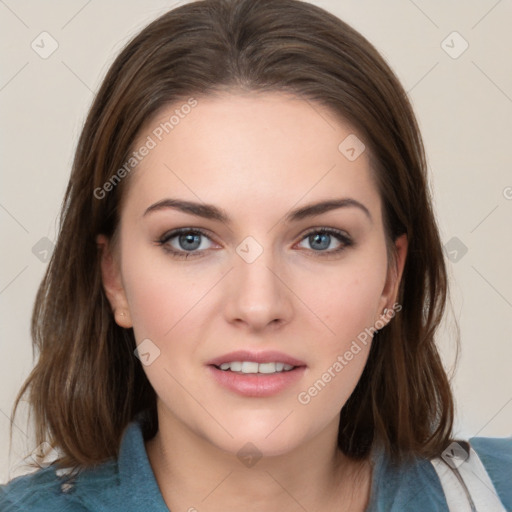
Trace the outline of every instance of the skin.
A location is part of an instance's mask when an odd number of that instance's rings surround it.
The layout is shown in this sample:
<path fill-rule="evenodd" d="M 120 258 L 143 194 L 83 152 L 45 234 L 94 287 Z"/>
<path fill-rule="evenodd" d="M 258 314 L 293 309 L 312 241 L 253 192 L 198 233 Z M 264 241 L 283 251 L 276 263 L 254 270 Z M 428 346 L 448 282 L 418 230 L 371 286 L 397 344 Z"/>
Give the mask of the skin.
<path fill-rule="evenodd" d="M 383 309 L 394 305 L 407 251 L 406 237 L 395 240 L 396 265 L 388 265 L 380 198 L 370 170 L 367 150 L 351 162 L 337 149 L 341 141 L 356 131 L 325 108 L 283 93 L 231 93 L 200 98 L 196 107 L 145 157 L 130 176 L 122 205 L 118 240 L 115 246 L 101 234 L 97 239 L 102 255 L 103 284 L 119 326 L 133 329 L 137 344 L 149 337 L 161 354 L 144 369 L 158 396 L 159 432 L 145 447 L 164 499 L 171 510 L 230 511 L 364 510 L 370 493 L 371 467 L 368 461 L 358 465 L 336 449 L 340 411 L 362 375 L 371 342 L 366 345 L 307 405 L 298 402 L 298 393 L 306 391 L 351 345 L 356 336 L 382 318 Z M 268 398 L 244 397 L 223 388 L 211 378 L 205 362 L 237 349 L 278 350 L 304 361 L 308 365 L 298 384 Z M 155 241 L 171 230 L 183 227 L 204 229 L 210 238 L 201 237 L 200 256 L 176 259 Z M 212 204 L 226 211 L 232 221 L 228 224 L 167 208 L 143 214 L 150 205 L 169 197 Z M 290 209 L 333 198 L 354 198 L 368 209 L 371 219 L 358 207 L 343 207 L 290 223 L 282 222 Z M 320 249 L 307 235 L 312 228 L 339 228 L 354 241 L 338 253 L 331 252 L 344 244 L 331 235 Z M 178 105 L 171 105 L 145 124 L 134 147 L 139 147 L 159 124 L 170 117 Z M 235 251 L 248 235 L 255 239 L 264 252 L 250 264 Z M 263 457 L 251 468 L 242 463 L 236 453 L 250 441 Z M 167 246 L 186 252 L 176 236 Z"/>

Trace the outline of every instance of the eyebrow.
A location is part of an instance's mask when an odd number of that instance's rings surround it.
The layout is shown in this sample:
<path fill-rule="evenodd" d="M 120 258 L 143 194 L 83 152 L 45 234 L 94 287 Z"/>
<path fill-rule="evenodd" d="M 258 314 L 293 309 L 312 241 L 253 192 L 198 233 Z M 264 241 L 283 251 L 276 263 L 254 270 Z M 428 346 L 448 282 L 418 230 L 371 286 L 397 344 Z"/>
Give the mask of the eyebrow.
<path fill-rule="evenodd" d="M 220 221 L 226 224 L 230 224 L 230 219 L 227 213 L 223 210 L 213 205 L 169 198 L 167 198 L 153 204 L 146 209 L 143 215 L 144 216 L 152 212 L 168 209 L 174 209 L 203 218 Z M 314 203 L 292 210 L 285 216 L 284 221 L 288 223 L 301 220 L 305 218 L 319 215 L 335 209 L 353 207 L 357 208 L 363 212 L 372 223 L 372 217 L 367 207 L 355 199 L 349 198 L 338 198 Z"/>

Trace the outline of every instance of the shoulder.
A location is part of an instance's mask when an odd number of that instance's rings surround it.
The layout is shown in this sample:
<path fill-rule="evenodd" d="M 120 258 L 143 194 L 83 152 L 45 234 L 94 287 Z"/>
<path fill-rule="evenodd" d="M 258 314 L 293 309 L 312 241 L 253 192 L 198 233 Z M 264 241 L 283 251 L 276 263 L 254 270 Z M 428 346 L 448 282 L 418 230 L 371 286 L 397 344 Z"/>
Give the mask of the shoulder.
<path fill-rule="evenodd" d="M 493 483 L 497 493 L 507 510 L 512 510 L 512 436 L 500 438 L 474 437 L 469 439 L 470 444 L 478 455 L 488 474 Z"/>
<path fill-rule="evenodd" d="M 92 493 L 115 493 L 116 483 L 116 464 L 109 461 L 90 469 L 79 471 L 72 471 L 68 469 L 59 469 L 54 465 L 39 469 L 32 473 L 15 478 L 6 484 L 0 486 L 0 511 L 5 512 L 69 512 L 84 512 L 93 510 L 88 506 L 88 497 Z"/>
<path fill-rule="evenodd" d="M 15 478 L 6 485 L 0 487 L 0 512 L 97 512 L 101 510 L 107 510 L 127 512 L 137 512 L 141 510 L 168 512 L 150 465 L 146 452 L 141 424 L 137 421 L 129 424 L 123 432 L 118 458 L 113 457 L 92 467 L 72 469 L 58 469 L 54 464 L 33 473 Z"/>
<path fill-rule="evenodd" d="M 382 451 L 376 458 L 370 505 L 367 510 L 371 512 L 396 512 L 404 510 L 441 511 L 448 511 L 448 507 L 441 482 L 430 460 L 418 457 L 406 463 L 394 464 Z M 481 460 L 495 487 L 496 491 L 506 510 L 512 510 L 512 437 L 504 438 L 491 438 L 475 437 L 468 440 Z"/>
<path fill-rule="evenodd" d="M 371 496 L 367 512 L 397 512 L 407 510 L 435 511 L 439 512 L 448 510 L 443 490 L 434 468 L 428 459 L 417 457 L 412 457 L 406 462 L 395 463 L 383 449 L 379 448 L 375 458 Z"/>

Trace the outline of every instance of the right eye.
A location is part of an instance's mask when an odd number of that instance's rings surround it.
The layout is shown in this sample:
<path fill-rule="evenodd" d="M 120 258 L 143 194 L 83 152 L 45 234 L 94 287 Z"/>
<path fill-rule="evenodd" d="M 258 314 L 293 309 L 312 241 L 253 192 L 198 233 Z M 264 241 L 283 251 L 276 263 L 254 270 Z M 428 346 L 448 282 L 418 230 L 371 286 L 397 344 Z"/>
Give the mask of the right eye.
<path fill-rule="evenodd" d="M 196 228 L 180 228 L 166 233 L 157 240 L 157 244 L 162 246 L 165 251 L 169 253 L 173 257 L 185 259 L 185 258 L 203 256 L 205 251 L 211 248 L 207 242 L 213 243 L 205 232 Z"/>

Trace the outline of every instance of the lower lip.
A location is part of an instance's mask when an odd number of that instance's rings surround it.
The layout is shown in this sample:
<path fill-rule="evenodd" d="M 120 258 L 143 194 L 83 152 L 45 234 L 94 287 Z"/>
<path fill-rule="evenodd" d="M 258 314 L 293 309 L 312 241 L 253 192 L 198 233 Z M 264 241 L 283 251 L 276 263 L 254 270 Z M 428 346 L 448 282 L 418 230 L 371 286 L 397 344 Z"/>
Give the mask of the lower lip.
<path fill-rule="evenodd" d="M 303 375 L 306 367 L 304 366 L 297 367 L 292 370 L 271 374 L 245 374 L 217 369 L 219 368 L 210 364 L 209 369 L 214 379 L 222 386 L 240 395 L 251 397 L 268 397 L 279 393 L 296 383 Z"/>

